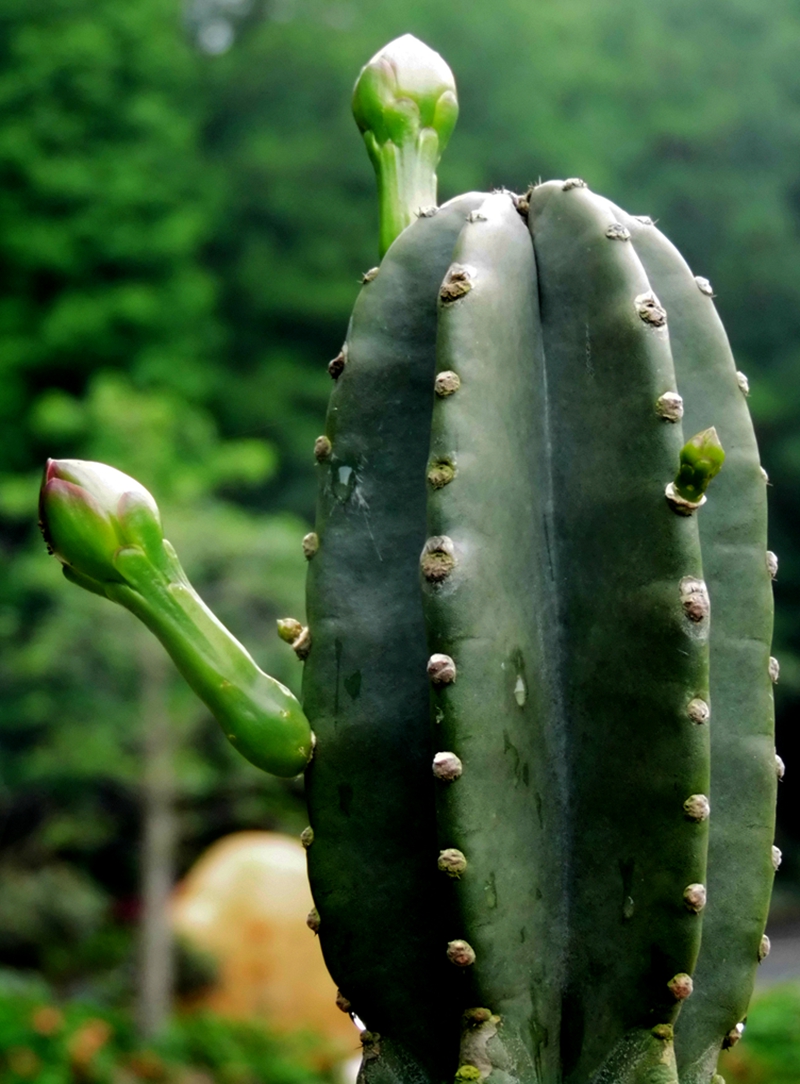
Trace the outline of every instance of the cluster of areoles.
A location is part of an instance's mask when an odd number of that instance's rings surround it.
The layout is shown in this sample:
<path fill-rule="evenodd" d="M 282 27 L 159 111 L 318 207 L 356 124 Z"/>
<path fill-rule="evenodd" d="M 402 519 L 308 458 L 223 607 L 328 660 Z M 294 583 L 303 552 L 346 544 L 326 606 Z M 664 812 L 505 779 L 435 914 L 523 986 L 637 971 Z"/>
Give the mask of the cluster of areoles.
<path fill-rule="evenodd" d="M 456 563 L 454 544 L 448 536 L 433 536 L 426 541 L 420 560 L 422 574 L 426 581 L 433 585 L 441 584 L 451 573 Z M 474 273 L 469 269 L 454 264 L 448 272 L 440 290 L 440 300 L 443 305 L 450 305 L 466 295 L 472 289 Z M 441 687 L 454 683 L 457 676 L 457 666 L 451 656 L 441 653 L 434 653 L 428 660 L 427 671 L 432 684 Z M 461 776 L 463 768 L 461 761 L 454 752 L 444 751 L 436 753 L 432 765 L 434 777 L 442 782 L 453 782 Z M 467 857 L 457 848 L 446 848 L 440 852 L 437 865 L 439 870 L 455 880 L 467 869 Z M 475 952 L 467 942 L 460 938 L 447 943 L 447 959 L 457 967 L 469 967 L 475 962 Z M 434 393 L 440 398 L 446 398 L 458 391 L 461 385 L 459 375 L 449 369 L 437 374 L 434 383 Z M 455 471 L 450 461 L 445 460 L 435 463 L 427 475 L 432 488 L 440 488 L 452 481 Z M 484 215 L 472 215 L 468 221 L 479 222 L 487 220 Z"/>

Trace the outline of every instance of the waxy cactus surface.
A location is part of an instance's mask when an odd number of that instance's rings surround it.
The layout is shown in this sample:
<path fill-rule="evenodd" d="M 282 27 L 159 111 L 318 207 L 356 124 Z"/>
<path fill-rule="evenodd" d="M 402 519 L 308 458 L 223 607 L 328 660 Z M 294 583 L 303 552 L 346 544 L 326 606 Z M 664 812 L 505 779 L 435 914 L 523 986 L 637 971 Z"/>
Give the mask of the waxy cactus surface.
<path fill-rule="evenodd" d="M 440 57 L 408 35 L 374 56 L 355 84 L 354 110 L 378 176 L 381 265 L 366 273 L 342 351 L 328 366 L 334 383 L 326 425 L 314 448 L 319 480 L 317 523 L 301 544 L 308 564 L 308 626 L 287 618 L 278 629 L 304 662 L 303 707 L 259 670 L 192 593 L 161 530 L 155 503 L 137 484 L 97 464 L 50 465 L 41 499 L 45 536 L 73 581 L 128 606 L 160 636 L 181 670 L 249 759 L 281 775 L 305 769 L 311 826 L 303 833 L 315 906 L 309 921 L 340 990 L 338 1005 L 364 1022 L 364 1084 L 427 1084 L 487 1080 L 497 1084 L 712 1084 L 720 1051 L 740 1037 L 758 963 L 770 949 L 764 926 L 779 854 L 773 843 L 775 790 L 784 768 L 773 739 L 772 581 L 778 561 L 766 548 L 766 488 L 746 401 L 747 381 L 735 366 L 706 278 L 696 277 L 649 218 L 628 215 L 575 178 L 538 184 L 523 195 L 468 193 L 436 209 L 436 165 L 458 115 L 452 74 Z"/>

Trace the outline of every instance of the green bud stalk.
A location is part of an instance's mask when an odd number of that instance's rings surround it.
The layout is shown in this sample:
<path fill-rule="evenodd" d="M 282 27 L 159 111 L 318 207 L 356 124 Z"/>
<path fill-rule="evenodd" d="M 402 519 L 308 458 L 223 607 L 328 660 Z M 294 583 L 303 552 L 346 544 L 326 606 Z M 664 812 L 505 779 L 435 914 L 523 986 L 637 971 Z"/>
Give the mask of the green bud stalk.
<path fill-rule="evenodd" d="M 408 33 L 388 44 L 365 65 L 356 81 L 353 98 L 353 112 L 377 175 L 380 222 L 380 251 L 381 259 L 395 239 L 420 212 L 437 206 L 437 185 L 436 168 L 457 120 L 458 107 L 454 77 L 448 65 L 437 53 Z"/>
<path fill-rule="evenodd" d="M 172 545 L 163 536 L 158 506 L 150 493 L 134 479 L 105 464 L 72 460 L 48 460 L 40 496 L 40 525 L 50 552 L 60 559 L 67 579 L 132 611 L 158 637 L 186 681 L 221 724 L 227 737 L 248 760 L 263 770 L 279 776 L 294 776 L 303 770 L 310 759 L 313 741 L 308 721 L 292 692 L 259 669 L 252 657 L 211 612 L 189 583 Z"/>

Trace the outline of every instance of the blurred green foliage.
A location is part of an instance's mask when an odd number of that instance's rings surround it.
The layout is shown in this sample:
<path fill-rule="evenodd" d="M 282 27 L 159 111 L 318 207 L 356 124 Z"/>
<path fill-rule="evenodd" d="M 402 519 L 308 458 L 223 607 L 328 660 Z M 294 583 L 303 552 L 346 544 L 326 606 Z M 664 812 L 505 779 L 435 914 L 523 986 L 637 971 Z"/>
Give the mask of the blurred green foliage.
<path fill-rule="evenodd" d="M 227 1021 L 207 1013 L 176 1018 L 162 1037 L 146 1046 L 138 1041 L 129 1016 L 84 1002 L 55 1003 L 45 986 L 11 980 L 0 974 L 0 1084 L 21 1084 L 29 1080 L 41 1084 L 74 1084 L 77 1080 L 99 1084 L 137 1084 L 141 1081 L 165 1084 L 324 1084 L 331 1081 L 330 1055 L 322 1043 L 309 1036 L 276 1036 L 257 1025 Z"/>
<path fill-rule="evenodd" d="M 757 996 L 748 1016 L 743 1040 L 722 1056 L 718 1069 L 730 1084 L 796 1084 L 800 1079 L 800 985 L 795 983 L 777 986 Z"/>
<path fill-rule="evenodd" d="M 800 51 L 800 10 L 792 0 L 657 0 L 505 0 L 449 6 L 416 0 L 195 0 L 0 0 L 0 725 L 0 904 L 0 960 L 43 970 L 66 989 L 90 980 L 98 992 L 121 990 L 138 880 L 141 677 L 133 619 L 101 600 L 69 589 L 35 537 L 33 511 L 38 473 L 45 455 L 101 458 L 138 477 L 158 495 L 166 528 L 197 588 L 267 669 L 296 688 L 300 667 L 273 633 L 274 617 L 301 614 L 304 565 L 299 542 L 313 511 L 313 439 L 321 429 L 329 384 L 324 363 L 338 351 L 361 273 L 376 261 L 377 213 L 372 173 L 348 107 L 359 66 L 390 38 L 410 30 L 444 53 L 460 83 L 461 118 L 440 170 L 441 197 L 502 184 L 518 190 L 539 176 L 579 176 L 635 213 L 650 213 L 715 289 L 740 367 L 750 376 L 752 407 L 772 484 L 772 546 L 778 553 L 779 748 L 789 766 L 782 798 L 783 878 L 800 875 L 800 789 L 791 787 L 798 738 L 790 724 L 800 701 L 800 548 L 794 528 L 800 483 Z M 301 787 L 269 780 L 235 757 L 203 710 L 176 681 L 170 688 L 170 711 L 178 732 L 182 869 L 215 837 L 238 827 L 302 827 Z"/>

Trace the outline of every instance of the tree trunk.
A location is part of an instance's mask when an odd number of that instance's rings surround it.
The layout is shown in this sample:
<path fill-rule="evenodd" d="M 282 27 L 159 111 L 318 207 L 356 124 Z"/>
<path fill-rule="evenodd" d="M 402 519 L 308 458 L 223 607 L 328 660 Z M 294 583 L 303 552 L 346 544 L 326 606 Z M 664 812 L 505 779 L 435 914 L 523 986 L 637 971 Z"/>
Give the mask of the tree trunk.
<path fill-rule="evenodd" d="M 143 1038 L 152 1038 L 164 1028 L 171 1012 L 174 980 L 174 948 L 168 905 L 175 878 L 177 831 L 177 784 L 173 761 L 178 735 L 170 717 L 168 702 L 170 663 L 159 644 L 144 632 L 138 644 L 141 681 L 142 782 L 141 791 L 142 810 L 140 946 L 137 1013 L 139 1030 Z"/>

